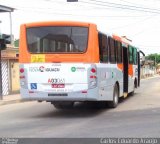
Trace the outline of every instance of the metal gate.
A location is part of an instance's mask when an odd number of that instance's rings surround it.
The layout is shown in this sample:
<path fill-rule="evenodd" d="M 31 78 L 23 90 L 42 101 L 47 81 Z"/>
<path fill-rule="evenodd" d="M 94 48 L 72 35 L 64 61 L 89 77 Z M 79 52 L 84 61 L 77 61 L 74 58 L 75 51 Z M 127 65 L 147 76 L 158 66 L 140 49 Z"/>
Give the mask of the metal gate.
<path fill-rule="evenodd" d="M 9 73 L 8 64 L 8 60 L 2 60 L 1 63 L 2 61 L 1 65 L 2 63 L 1 67 L 2 65 L 2 95 L 8 95 L 9 93 Z"/>

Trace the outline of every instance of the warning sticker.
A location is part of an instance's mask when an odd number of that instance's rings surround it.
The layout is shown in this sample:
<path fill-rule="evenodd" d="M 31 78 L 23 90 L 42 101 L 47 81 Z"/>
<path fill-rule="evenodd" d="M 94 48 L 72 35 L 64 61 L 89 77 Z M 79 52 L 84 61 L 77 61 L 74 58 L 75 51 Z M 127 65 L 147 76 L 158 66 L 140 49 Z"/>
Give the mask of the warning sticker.
<path fill-rule="evenodd" d="M 45 55 L 41 54 L 37 54 L 35 55 L 31 55 L 31 61 L 32 63 L 39 62 L 45 62 Z"/>

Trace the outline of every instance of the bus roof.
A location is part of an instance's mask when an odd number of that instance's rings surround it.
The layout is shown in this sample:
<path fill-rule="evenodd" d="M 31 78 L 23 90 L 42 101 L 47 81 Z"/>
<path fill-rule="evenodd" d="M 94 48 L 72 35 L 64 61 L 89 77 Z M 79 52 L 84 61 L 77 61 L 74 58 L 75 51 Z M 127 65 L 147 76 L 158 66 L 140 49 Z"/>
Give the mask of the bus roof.
<path fill-rule="evenodd" d="M 57 26 L 81 26 L 88 27 L 90 25 L 96 25 L 96 24 L 84 22 L 70 21 L 47 21 L 43 22 L 37 22 L 31 23 L 21 24 L 24 25 L 27 27 L 31 27 L 46 26 L 50 25 Z"/>

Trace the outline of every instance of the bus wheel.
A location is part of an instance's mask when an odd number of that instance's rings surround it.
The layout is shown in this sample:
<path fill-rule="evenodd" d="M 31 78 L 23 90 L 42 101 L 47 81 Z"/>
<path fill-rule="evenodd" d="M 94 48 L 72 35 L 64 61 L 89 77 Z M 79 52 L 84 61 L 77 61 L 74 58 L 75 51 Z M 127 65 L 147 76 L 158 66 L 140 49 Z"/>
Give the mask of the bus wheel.
<path fill-rule="evenodd" d="M 108 101 L 108 107 L 111 108 L 116 108 L 118 104 L 119 100 L 119 92 L 117 84 L 116 84 L 114 88 L 113 95 L 113 101 Z"/>
<path fill-rule="evenodd" d="M 137 87 L 137 81 L 135 79 L 134 84 L 133 91 L 129 94 L 132 96 L 133 96 L 135 92 L 135 90 Z"/>
<path fill-rule="evenodd" d="M 133 90 L 130 94 L 132 96 L 133 96 L 135 92 L 135 86 Z"/>
<path fill-rule="evenodd" d="M 69 109 L 73 108 L 74 102 L 51 102 L 51 104 L 53 104 L 55 108 L 60 109 Z"/>

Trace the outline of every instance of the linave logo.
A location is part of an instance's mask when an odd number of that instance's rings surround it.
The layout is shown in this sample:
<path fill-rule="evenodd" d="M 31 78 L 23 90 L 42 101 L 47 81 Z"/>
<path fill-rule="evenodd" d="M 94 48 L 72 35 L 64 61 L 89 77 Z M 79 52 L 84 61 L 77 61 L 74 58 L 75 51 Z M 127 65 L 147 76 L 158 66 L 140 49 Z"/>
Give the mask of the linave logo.
<path fill-rule="evenodd" d="M 38 67 L 29 67 L 29 71 L 32 72 L 59 72 L 60 70 L 60 68 L 53 68 L 42 66 Z"/>
<path fill-rule="evenodd" d="M 39 68 L 40 72 L 44 72 L 45 71 L 45 67 L 44 66 L 40 66 Z"/>

